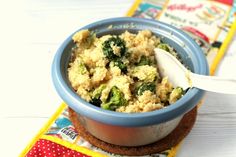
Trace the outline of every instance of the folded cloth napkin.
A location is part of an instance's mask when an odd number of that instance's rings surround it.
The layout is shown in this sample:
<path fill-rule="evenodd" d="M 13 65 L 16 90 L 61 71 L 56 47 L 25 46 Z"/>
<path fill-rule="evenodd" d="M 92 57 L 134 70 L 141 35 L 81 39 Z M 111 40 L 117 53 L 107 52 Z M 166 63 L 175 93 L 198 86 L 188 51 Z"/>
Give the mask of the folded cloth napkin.
<path fill-rule="evenodd" d="M 88 157 L 88 155 L 86 155 L 80 152 L 71 149 L 61 145 L 53 142 L 49 140 L 41 139 L 39 139 L 26 155 L 26 157 L 62 157 L 60 156 L 67 157 Z"/>

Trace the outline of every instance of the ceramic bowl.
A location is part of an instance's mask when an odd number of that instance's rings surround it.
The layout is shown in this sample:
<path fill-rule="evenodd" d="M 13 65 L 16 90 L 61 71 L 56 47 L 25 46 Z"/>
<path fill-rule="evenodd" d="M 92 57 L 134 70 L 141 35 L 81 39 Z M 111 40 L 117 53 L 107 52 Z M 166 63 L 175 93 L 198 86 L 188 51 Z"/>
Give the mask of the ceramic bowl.
<path fill-rule="evenodd" d="M 53 82 L 58 93 L 67 105 L 68 105 L 76 112 L 81 123 L 87 131 L 97 138 L 112 144 L 124 146 L 137 146 L 149 144 L 159 140 L 163 138 L 173 131 L 179 123 L 182 117 L 196 105 L 202 97 L 205 92 L 196 88 L 192 88 L 179 100 L 175 103 L 167 107 L 162 109 L 144 113 L 121 113 L 102 109 L 87 102 L 77 95 L 71 86 L 67 76 L 67 71 L 68 65 L 71 55 L 71 49 L 74 45 L 72 38 L 73 33 L 63 42 L 57 52 L 56 52 L 52 67 L 52 76 Z M 141 30 L 150 30 L 164 42 L 174 47 L 184 63 L 184 64 L 188 66 L 192 72 L 208 76 L 209 70 L 206 58 L 198 45 L 186 34 L 180 30 L 170 25 L 154 20 L 136 18 L 122 17 L 120 18 L 115 18 L 99 21 L 88 25 L 76 31 L 87 29 L 96 33 L 97 37 L 109 34 L 120 34 L 127 30 L 133 33 L 136 33 Z"/>

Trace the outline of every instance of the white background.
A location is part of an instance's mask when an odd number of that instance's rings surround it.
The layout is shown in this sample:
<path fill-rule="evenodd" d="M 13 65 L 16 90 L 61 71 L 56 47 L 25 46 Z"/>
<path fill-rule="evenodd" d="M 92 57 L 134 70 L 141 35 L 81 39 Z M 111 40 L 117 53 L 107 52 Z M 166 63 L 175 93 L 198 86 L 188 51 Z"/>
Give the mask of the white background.
<path fill-rule="evenodd" d="M 0 26 L 0 103 L 1 107 L 0 112 L 0 156 L 9 157 L 19 156 L 19 154 L 47 121 L 50 116 L 56 111 L 62 101 L 55 91 L 52 84 L 50 70 L 53 57 L 57 49 L 66 37 L 79 28 L 89 23 L 102 19 L 111 17 L 124 16 L 127 11 L 133 2 L 133 0 L 103 0 L 99 1 L 67 0 L 31 0 L 26 0 L 12 1 L 3 1 L 0 6 L 0 17 L 1 21 Z M 208 93 L 207 92 L 203 106 L 200 109 L 196 123 L 192 131 L 184 141 L 178 153 L 178 157 L 197 157 L 201 156 L 208 157 L 236 157 L 236 96 Z M 230 49 L 230 53 L 226 56 L 217 72 L 217 75 L 236 78 L 236 47 Z"/>

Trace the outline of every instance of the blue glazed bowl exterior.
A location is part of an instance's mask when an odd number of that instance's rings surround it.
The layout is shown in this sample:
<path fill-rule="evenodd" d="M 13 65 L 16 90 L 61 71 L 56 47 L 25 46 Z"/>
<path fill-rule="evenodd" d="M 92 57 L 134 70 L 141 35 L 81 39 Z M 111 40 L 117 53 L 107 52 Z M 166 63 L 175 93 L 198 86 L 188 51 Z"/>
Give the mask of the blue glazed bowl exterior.
<path fill-rule="evenodd" d="M 202 90 L 195 88 L 190 89 L 183 97 L 174 104 L 162 109 L 150 112 L 142 113 L 136 113 L 132 114 L 115 112 L 102 109 L 91 104 L 80 98 L 71 87 L 67 77 L 67 69 L 71 53 L 71 49 L 74 44 L 72 38 L 73 32 L 62 44 L 56 53 L 52 66 L 52 77 L 54 85 L 58 93 L 67 104 L 81 116 L 96 121 L 105 125 L 108 125 L 124 127 L 141 127 L 161 124 L 182 116 L 196 105 L 202 97 L 204 93 Z M 152 31 L 157 36 L 161 37 L 162 40 L 175 48 L 178 53 L 185 64 L 189 67 L 192 72 L 204 75 L 208 75 L 209 72 L 208 65 L 206 58 L 198 45 L 187 35 L 174 27 L 164 23 L 157 21 L 145 19 L 124 17 L 108 19 L 90 24 L 76 31 L 87 29 L 95 32 L 97 36 L 100 36 L 108 34 L 120 34 L 127 30 L 136 34 L 137 31 L 147 29 Z"/>

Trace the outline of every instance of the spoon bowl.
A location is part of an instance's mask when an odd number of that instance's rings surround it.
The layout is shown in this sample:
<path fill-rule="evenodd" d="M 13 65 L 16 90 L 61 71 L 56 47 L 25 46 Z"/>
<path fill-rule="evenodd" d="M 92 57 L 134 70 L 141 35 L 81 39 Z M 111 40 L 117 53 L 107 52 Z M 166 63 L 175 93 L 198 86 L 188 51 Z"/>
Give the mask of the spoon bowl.
<path fill-rule="evenodd" d="M 219 93 L 230 94 L 236 94 L 236 80 L 234 79 L 223 78 L 214 76 L 198 75 L 200 74 L 193 73 L 189 70 L 182 64 L 181 64 L 179 60 L 168 52 L 162 49 L 156 48 L 155 51 L 155 55 L 159 69 L 159 73 L 160 73 L 162 77 L 166 77 L 166 75 L 175 88 L 177 86 L 182 87 L 185 91 L 188 87 L 189 88 L 195 87 L 203 90 Z"/>

